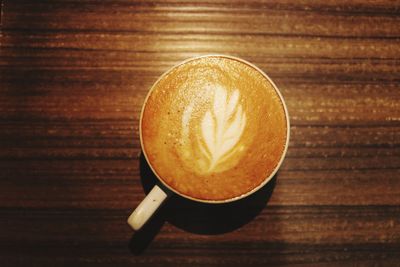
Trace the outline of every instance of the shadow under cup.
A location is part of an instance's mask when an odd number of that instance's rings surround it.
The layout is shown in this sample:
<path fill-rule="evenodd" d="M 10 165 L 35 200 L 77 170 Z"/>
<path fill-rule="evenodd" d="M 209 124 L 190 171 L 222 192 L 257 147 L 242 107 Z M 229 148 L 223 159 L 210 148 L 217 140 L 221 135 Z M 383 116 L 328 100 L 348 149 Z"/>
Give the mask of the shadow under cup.
<path fill-rule="evenodd" d="M 213 55 L 189 59 L 172 68 L 159 78 L 150 90 L 143 106 L 140 122 L 140 136 L 143 154 L 152 172 L 162 186 L 156 184 L 128 219 L 128 222 L 135 231 L 140 229 L 166 199 L 174 193 L 183 199 L 212 205 L 233 202 L 251 195 L 263 187 L 272 179 L 282 163 L 288 147 L 290 127 L 287 109 L 281 93 L 267 75 L 251 63 L 234 57 L 218 55 Z M 241 144 L 241 138 L 247 141 L 246 136 L 257 132 L 259 139 L 264 128 L 267 137 L 269 133 L 281 135 L 283 145 L 278 152 L 273 166 L 266 171 L 256 165 L 243 172 L 247 160 L 253 164 L 251 157 L 257 157 L 268 162 L 268 149 L 275 144 L 266 142 L 258 142 L 246 151 Z M 266 105 L 254 94 L 261 81 L 271 88 L 269 97 L 278 104 L 284 115 L 281 121 L 280 134 L 263 126 L 265 117 L 273 121 L 276 111 L 271 109 L 270 105 Z M 209 191 L 215 188 L 205 190 L 200 184 L 209 179 L 213 182 L 224 181 L 227 185 L 217 186 L 210 198 L 192 194 L 190 190 Z M 189 73 L 193 72 L 194 66 L 199 67 L 205 76 L 208 70 L 214 71 L 210 76 L 208 85 L 198 84 L 198 77 L 190 78 Z M 251 179 L 263 171 L 267 174 L 249 188 L 249 182 L 242 177 Z M 165 114 L 176 117 L 170 121 L 182 122 L 182 124 L 168 124 L 168 118 L 162 118 Z M 149 143 L 147 136 L 159 136 L 164 136 Z M 194 185 L 184 185 L 185 181 L 192 182 L 196 180 L 201 181 Z M 194 93 L 190 94 L 192 88 L 205 88 Z M 177 131 L 168 131 L 172 128 L 180 130 L 179 135 L 173 136 Z M 233 161 L 241 155 L 244 162 Z M 241 175 L 240 180 L 226 181 Z M 184 171 L 193 167 L 193 174 Z M 213 64 L 221 64 L 218 68 L 212 69 Z M 181 162 L 190 162 L 186 166 L 178 164 Z M 189 94 L 193 100 L 186 103 Z M 186 84 L 176 84 L 182 79 Z M 177 97 L 185 100 L 176 102 Z M 221 72 L 221 66 L 228 68 Z M 219 198 L 219 192 L 226 195 Z M 191 133 L 192 129 L 196 129 L 196 133 Z M 216 86 L 208 86 L 215 82 Z M 264 94 L 263 88 L 258 90 Z M 239 191 L 247 187 L 245 192 Z M 170 140 L 176 140 L 171 145 Z M 228 174 L 226 179 L 222 174 Z M 214 77 L 219 78 L 216 83 Z M 174 158 L 177 154 L 181 158 Z M 234 190 L 239 190 L 237 195 Z M 185 192 L 186 187 L 190 188 Z M 241 185 L 238 181 L 243 181 Z"/>

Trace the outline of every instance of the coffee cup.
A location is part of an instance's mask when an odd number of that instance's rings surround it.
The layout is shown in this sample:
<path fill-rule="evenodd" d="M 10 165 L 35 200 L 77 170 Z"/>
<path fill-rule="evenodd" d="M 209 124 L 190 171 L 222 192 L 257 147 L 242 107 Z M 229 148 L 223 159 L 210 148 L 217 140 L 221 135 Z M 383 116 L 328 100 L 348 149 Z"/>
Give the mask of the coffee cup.
<path fill-rule="evenodd" d="M 194 201 L 211 204 L 223 204 L 244 198 L 252 194 L 269 182 L 282 164 L 288 147 L 290 131 L 288 111 L 283 98 L 278 88 L 264 72 L 254 65 L 240 58 L 223 55 L 207 55 L 186 60 L 165 72 L 152 86 L 144 102 L 140 117 L 140 139 L 142 151 L 149 166 L 159 181 L 128 218 L 128 224 L 135 230 L 139 230 L 151 217 L 166 199 L 173 194 L 177 194 L 184 198 Z"/>

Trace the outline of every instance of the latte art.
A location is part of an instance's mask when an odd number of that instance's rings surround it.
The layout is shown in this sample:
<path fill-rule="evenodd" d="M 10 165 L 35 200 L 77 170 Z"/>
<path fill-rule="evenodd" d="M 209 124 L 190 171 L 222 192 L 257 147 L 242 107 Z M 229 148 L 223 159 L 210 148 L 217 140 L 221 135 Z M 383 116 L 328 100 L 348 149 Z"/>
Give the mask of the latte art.
<path fill-rule="evenodd" d="M 229 97 L 227 90 L 223 87 L 218 85 L 213 89 L 214 93 L 213 104 L 209 106 L 201 121 L 201 130 L 194 145 L 186 146 L 182 147 L 183 151 L 183 155 L 192 157 L 195 153 L 191 149 L 198 149 L 204 158 L 198 160 L 197 165 L 195 169 L 201 173 L 216 172 L 220 172 L 231 166 L 229 164 L 225 164 L 234 154 L 244 150 L 244 146 L 239 143 L 240 138 L 245 128 L 246 122 L 246 116 L 239 102 L 240 95 L 239 90 L 235 90 Z M 197 128 L 190 124 L 190 119 L 194 105 L 192 102 L 184 111 L 182 118 L 182 144 L 190 144 L 189 133 L 191 128 Z"/>
<path fill-rule="evenodd" d="M 147 160 L 157 176 L 170 188 L 186 196 L 197 199 L 218 201 L 237 197 L 249 192 L 261 184 L 275 169 L 282 157 L 287 140 L 287 124 L 284 107 L 279 95 L 267 78 L 255 68 L 238 60 L 221 56 L 210 56 L 192 60 L 173 68 L 154 85 L 146 101 L 141 117 L 141 143 Z"/>

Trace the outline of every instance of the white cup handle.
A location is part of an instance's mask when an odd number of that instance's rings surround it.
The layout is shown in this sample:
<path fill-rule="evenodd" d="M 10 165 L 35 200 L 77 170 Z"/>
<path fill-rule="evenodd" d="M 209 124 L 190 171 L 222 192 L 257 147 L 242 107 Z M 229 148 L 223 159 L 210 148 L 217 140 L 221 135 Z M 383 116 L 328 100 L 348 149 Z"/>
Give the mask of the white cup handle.
<path fill-rule="evenodd" d="M 153 216 L 156 211 L 161 205 L 168 197 L 170 193 L 163 190 L 156 184 L 152 189 L 133 212 L 129 217 L 127 221 L 130 226 L 136 231 L 142 228 L 143 225 Z"/>

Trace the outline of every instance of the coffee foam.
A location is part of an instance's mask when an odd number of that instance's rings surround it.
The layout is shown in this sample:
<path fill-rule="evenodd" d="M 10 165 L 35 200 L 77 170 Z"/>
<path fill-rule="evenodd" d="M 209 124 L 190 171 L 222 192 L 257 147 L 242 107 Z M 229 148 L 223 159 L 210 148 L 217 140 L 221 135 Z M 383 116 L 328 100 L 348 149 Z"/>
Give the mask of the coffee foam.
<path fill-rule="evenodd" d="M 199 131 L 197 133 L 197 143 L 192 146 L 185 146 L 181 147 L 182 155 L 189 155 L 188 150 L 193 155 L 192 148 L 200 151 L 205 161 L 197 166 L 193 168 L 200 173 L 220 172 L 227 168 L 228 164 L 224 164 L 242 148 L 239 141 L 246 124 L 246 116 L 241 106 L 238 102 L 240 93 L 235 89 L 228 100 L 227 90 L 222 85 L 217 85 L 207 89 L 214 97 L 212 104 L 205 113 L 201 121 Z M 184 110 L 182 118 L 182 133 L 181 138 L 182 144 L 190 144 L 189 134 L 191 127 L 190 127 L 194 105 L 192 101 Z"/>
<path fill-rule="evenodd" d="M 141 135 L 143 147 L 148 160 L 153 169 L 163 182 L 178 192 L 193 198 L 208 200 L 221 200 L 236 197 L 250 191 L 264 181 L 276 167 L 284 151 L 287 133 L 285 112 L 280 98 L 271 84 L 262 74 L 252 67 L 239 61 L 223 57 L 207 57 L 196 59 L 174 68 L 155 84 L 142 114 Z"/>

